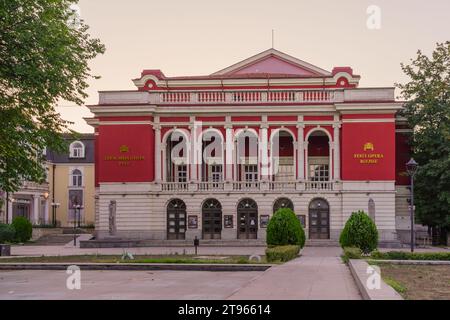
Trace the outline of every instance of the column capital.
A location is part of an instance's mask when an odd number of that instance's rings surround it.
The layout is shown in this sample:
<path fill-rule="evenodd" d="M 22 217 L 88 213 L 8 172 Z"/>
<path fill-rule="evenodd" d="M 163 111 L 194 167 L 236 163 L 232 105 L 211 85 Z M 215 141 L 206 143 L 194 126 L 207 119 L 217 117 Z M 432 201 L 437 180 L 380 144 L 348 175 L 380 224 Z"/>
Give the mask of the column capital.
<path fill-rule="evenodd" d="M 301 129 L 299 128 L 304 129 L 305 128 L 305 124 L 303 123 L 298 123 L 296 126 L 297 129 Z"/>
<path fill-rule="evenodd" d="M 333 126 L 334 129 L 338 129 L 341 128 L 341 124 L 339 123 L 334 123 Z"/>

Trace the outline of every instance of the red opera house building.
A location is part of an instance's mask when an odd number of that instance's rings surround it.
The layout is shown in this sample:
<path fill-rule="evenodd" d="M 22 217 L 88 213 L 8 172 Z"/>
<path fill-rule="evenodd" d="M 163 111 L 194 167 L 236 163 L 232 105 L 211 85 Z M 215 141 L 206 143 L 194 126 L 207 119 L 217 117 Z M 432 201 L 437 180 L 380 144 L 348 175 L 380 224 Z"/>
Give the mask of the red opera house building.
<path fill-rule="evenodd" d="M 407 210 L 405 178 L 400 175 L 405 161 L 405 125 L 397 115 L 403 104 L 394 100 L 394 88 L 358 88 L 360 77 L 349 67 L 336 67 L 330 72 L 276 50 L 270 49 L 208 76 L 166 77 L 161 70 L 144 70 L 139 78 L 133 80 L 138 90 L 100 92 L 99 105 L 88 106 L 95 116 L 85 120 L 96 129 L 96 225 L 97 239 L 150 239 L 191 240 L 196 236 L 201 239 L 265 239 L 267 221 L 278 208 L 291 207 L 305 227 L 308 239 L 337 239 L 347 219 L 353 211 L 364 210 L 375 220 L 382 242 L 398 240 L 399 214 Z"/>

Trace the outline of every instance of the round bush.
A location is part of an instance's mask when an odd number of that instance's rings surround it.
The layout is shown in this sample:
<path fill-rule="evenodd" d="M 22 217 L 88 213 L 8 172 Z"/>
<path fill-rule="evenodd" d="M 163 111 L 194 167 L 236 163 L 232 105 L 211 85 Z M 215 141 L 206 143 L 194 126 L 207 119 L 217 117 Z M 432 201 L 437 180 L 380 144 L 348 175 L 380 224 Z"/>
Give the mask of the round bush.
<path fill-rule="evenodd" d="M 2 243 L 9 242 L 13 242 L 15 237 L 15 230 L 13 226 L 8 224 L 0 224 L 0 244 Z"/>
<path fill-rule="evenodd" d="M 292 245 L 297 245 L 303 248 L 305 241 L 305 234 L 301 224 L 299 220 L 291 209 L 287 208 L 283 208 L 278 210 L 277 210 L 269 221 L 267 228 L 267 235 L 266 239 L 267 245 L 273 246 Z"/>
<path fill-rule="evenodd" d="M 339 241 L 342 248 L 347 247 L 356 247 L 360 249 L 363 253 L 367 254 L 371 252 L 377 248 L 378 242 L 378 232 L 375 224 L 369 216 L 363 211 L 359 211 L 353 213 L 346 223 L 340 235 Z"/>
<path fill-rule="evenodd" d="M 25 242 L 31 239 L 32 235 L 32 225 L 30 221 L 24 217 L 17 217 L 13 219 L 12 224 L 15 230 L 15 240 L 21 242 Z"/>

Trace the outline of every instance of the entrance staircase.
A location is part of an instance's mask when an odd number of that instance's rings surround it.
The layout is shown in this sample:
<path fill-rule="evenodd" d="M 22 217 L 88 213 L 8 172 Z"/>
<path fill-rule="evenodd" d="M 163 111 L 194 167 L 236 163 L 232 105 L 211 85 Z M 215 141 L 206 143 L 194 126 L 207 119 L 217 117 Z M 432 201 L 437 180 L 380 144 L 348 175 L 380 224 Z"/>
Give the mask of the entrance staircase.
<path fill-rule="evenodd" d="M 26 244 L 26 245 L 43 246 L 58 246 L 67 244 L 73 240 L 74 228 L 62 228 L 60 233 L 53 233 L 45 234 L 34 241 Z M 87 231 L 82 229 L 76 229 L 76 235 L 91 233 Z"/>

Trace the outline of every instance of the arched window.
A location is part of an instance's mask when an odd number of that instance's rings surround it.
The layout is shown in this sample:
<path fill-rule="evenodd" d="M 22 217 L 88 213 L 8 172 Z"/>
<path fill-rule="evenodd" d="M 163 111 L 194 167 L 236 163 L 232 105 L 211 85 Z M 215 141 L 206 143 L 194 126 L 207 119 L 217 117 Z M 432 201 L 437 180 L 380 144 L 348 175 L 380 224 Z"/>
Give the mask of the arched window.
<path fill-rule="evenodd" d="M 368 214 L 371 219 L 375 222 L 375 203 L 373 199 L 369 199 L 368 204 Z"/>
<path fill-rule="evenodd" d="M 274 213 L 279 209 L 284 208 L 288 208 L 292 210 L 294 210 L 294 206 L 291 200 L 287 198 L 278 198 L 275 202 L 273 206 L 273 213 Z"/>
<path fill-rule="evenodd" d="M 81 187 L 83 184 L 82 177 L 82 173 L 79 169 L 75 169 L 72 171 L 71 178 L 71 186 Z"/>
<path fill-rule="evenodd" d="M 70 150 L 70 158 L 84 158 L 85 156 L 85 147 L 83 143 L 79 141 L 75 141 L 71 143 L 69 148 Z"/>

